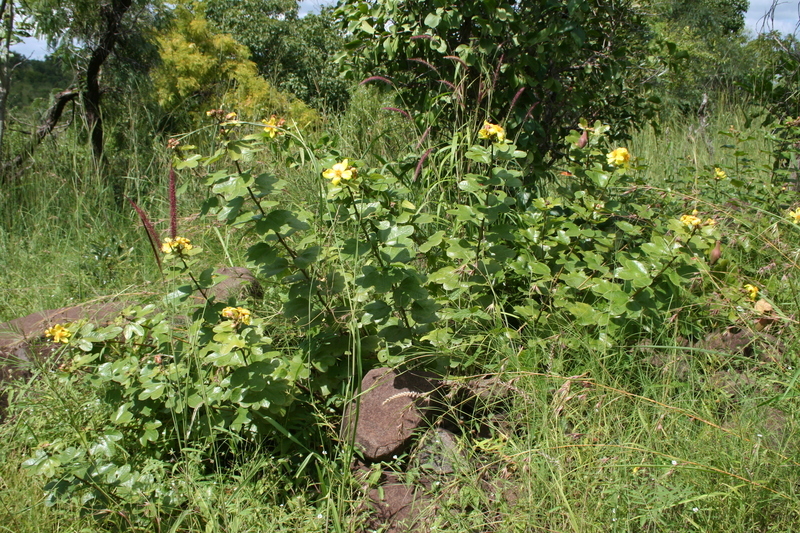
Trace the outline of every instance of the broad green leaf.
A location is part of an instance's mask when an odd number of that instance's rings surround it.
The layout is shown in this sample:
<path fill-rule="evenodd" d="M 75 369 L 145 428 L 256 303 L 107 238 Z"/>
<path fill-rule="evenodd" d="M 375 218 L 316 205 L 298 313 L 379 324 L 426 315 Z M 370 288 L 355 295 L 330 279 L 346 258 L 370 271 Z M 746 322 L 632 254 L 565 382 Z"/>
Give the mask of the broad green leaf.
<path fill-rule="evenodd" d="M 318 257 L 321 250 L 321 246 L 312 246 L 299 252 L 294 259 L 294 264 L 299 268 L 304 269 L 311 265 L 312 263 L 316 262 Z"/>
<path fill-rule="evenodd" d="M 133 420 L 133 414 L 129 410 L 132 404 L 133 403 L 128 402 L 119 406 L 115 413 L 111 418 L 111 422 L 115 424 L 126 424 Z"/>
<path fill-rule="evenodd" d="M 441 21 L 441 18 L 438 13 L 428 13 L 424 20 L 424 24 L 428 27 L 434 29 L 438 27 Z"/>
<path fill-rule="evenodd" d="M 630 281 L 634 288 L 639 288 L 647 286 L 652 282 L 647 265 L 640 261 L 629 259 L 623 259 L 620 261 L 621 265 L 615 272 L 615 277 L 625 280 Z"/>
<path fill-rule="evenodd" d="M 440 245 L 442 241 L 445 234 L 444 230 L 439 230 L 429 237 L 428 240 L 419 247 L 420 252 L 425 253 L 429 252 L 432 248 Z"/>

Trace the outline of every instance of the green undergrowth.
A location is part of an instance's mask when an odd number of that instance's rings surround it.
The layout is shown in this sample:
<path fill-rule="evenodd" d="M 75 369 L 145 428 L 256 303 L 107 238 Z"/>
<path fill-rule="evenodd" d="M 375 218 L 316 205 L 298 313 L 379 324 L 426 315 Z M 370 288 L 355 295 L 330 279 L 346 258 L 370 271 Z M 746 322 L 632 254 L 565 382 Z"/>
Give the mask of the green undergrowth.
<path fill-rule="evenodd" d="M 625 146 L 608 141 L 609 124 L 580 122 L 563 142 L 569 152 L 548 172 L 532 169 L 510 133 L 488 123 L 480 132 L 455 124 L 446 138 L 430 136 L 364 90 L 347 116 L 331 119 L 325 132 L 304 132 L 293 124 L 246 123 L 222 110 L 149 166 L 148 176 L 127 177 L 122 190 L 66 167 L 20 182 L 2 193 L 3 318 L 109 294 L 138 295 L 118 319 L 107 325 L 69 323 L 49 331 L 60 356 L 32 368 L 33 379 L 14 384 L 0 452 L 0 524 L 11 531 L 359 531 L 365 520 L 363 505 L 382 468 L 426 489 L 430 531 L 786 531 L 798 522 L 797 469 L 797 298 L 798 200 L 786 153 L 797 126 L 759 127 L 735 113 L 713 117 L 706 126 L 668 125 L 639 133 Z M 447 394 L 441 422 L 453 428 L 464 456 L 453 475 L 437 477 L 421 466 L 416 448 L 359 476 L 349 468 L 359 451 L 338 436 L 341 414 L 368 369 L 381 366 L 432 370 L 454 384 L 476 376 L 495 376 L 508 392 L 477 405 Z M 259 280 L 264 294 L 244 300 L 209 298 L 216 266 L 249 266 Z M 155 256 L 135 212 L 120 190 L 147 215 L 159 235 Z M 169 165 L 177 172 L 177 202 L 169 201 Z"/>

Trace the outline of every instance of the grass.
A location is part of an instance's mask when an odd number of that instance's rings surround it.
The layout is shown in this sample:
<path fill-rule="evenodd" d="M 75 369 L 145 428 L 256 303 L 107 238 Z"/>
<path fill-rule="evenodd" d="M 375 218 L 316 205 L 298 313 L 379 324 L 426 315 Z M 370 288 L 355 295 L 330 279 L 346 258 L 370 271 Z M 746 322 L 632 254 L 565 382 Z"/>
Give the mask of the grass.
<path fill-rule="evenodd" d="M 756 126 L 746 128 L 742 110 L 714 116 L 704 132 L 691 122 L 640 132 L 630 141 L 630 151 L 648 166 L 639 171 L 642 184 L 686 197 L 687 208 L 702 194 L 705 208 L 725 226 L 725 254 L 738 264 L 737 277 L 756 281 L 783 318 L 773 333 L 784 354 L 778 361 L 758 359 L 767 349 L 756 343 L 753 353 L 705 345 L 702 338 L 685 338 L 677 315 L 652 326 L 652 338 L 637 345 L 602 349 L 586 340 L 584 328 L 567 324 L 556 337 L 541 339 L 527 329 L 511 340 L 487 334 L 480 349 L 488 355 L 484 365 L 521 392 L 485 406 L 481 420 L 463 419 L 459 438 L 465 458 L 454 475 L 436 478 L 415 465 L 416 449 L 385 466 L 412 483 L 429 483 L 430 531 L 634 531 L 793 531 L 800 522 L 797 434 L 797 299 L 795 295 L 797 231 L 783 220 L 782 205 L 765 196 L 763 204 L 732 205 L 733 199 L 707 193 L 714 166 L 749 180 L 770 180 L 770 145 Z M 86 166 L 48 153 L 24 179 L 3 190 L 0 199 L 0 321 L 109 294 L 161 293 L 165 290 L 134 212 L 118 203 L 113 187 L 86 173 Z M 303 457 L 281 455 L 237 437 L 213 457 L 225 468 L 212 468 L 192 453 L 175 460 L 170 479 L 189 496 L 162 531 L 359 531 L 363 521 L 364 484 L 350 472 L 352 450 L 334 444 L 305 469 Z M 146 531 L 161 527 L 159 502 L 144 502 L 135 511 L 151 520 L 148 527 L 132 521 L 131 509 L 112 505 L 87 513 L 75 505 L 46 506 L 42 481 L 18 466 L 43 442 L 80 433 L 102 411 L 88 391 L 67 388 L 46 366 L 37 370 L 44 379 L 14 386 L 18 394 L 12 416 L 0 429 L 0 532 Z M 363 93 L 349 114 L 328 124 L 341 140 L 336 150 L 378 163 L 415 150 L 416 134 L 400 118 L 382 110 L 379 98 Z M 187 189 L 181 200 L 183 232 L 208 251 L 208 263 L 242 265 L 249 234 L 190 215 L 198 210 L 203 187 L 186 172 Z M 161 156 L 138 167 L 152 169 L 149 176 L 128 176 L 126 186 L 163 230 L 169 215 L 165 198 L 166 158 Z M 289 178 L 288 201 L 301 204 L 311 199 L 316 177 L 264 161 L 264 167 Z M 755 332 L 757 316 L 724 301 L 719 307 L 720 323 Z M 255 304 L 278 314 L 280 301 Z M 320 433 L 335 434 L 335 413 Z M 718 293 L 740 290 L 718 281 Z M 320 414 L 341 407 L 319 404 Z M 717 134 L 734 125 L 735 137 Z"/>

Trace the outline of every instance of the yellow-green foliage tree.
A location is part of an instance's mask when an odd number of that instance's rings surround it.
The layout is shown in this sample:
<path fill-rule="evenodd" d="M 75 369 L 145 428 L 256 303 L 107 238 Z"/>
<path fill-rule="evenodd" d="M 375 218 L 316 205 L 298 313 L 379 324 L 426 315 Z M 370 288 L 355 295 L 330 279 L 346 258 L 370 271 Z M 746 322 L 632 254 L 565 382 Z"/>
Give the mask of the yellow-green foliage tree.
<path fill-rule="evenodd" d="M 316 120 L 318 116 L 302 102 L 285 93 L 280 92 L 258 74 L 257 66 L 249 58 L 249 50 L 228 35 L 215 33 L 203 14 L 202 10 L 195 10 L 187 5 L 179 5 L 175 11 L 176 18 L 170 31 L 158 38 L 161 58 L 161 64 L 152 75 L 160 104 L 171 114 L 195 115 L 210 108 L 223 108 L 236 111 L 242 119 L 256 119 L 275 114 L 293 119 L 299 124 L 305 125 Z"/>

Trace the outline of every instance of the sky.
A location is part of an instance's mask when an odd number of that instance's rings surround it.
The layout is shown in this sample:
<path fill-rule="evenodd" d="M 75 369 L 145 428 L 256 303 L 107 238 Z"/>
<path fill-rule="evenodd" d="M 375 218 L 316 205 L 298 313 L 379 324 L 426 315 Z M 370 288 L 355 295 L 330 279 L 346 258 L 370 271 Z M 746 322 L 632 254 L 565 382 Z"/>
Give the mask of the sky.
<path fill-rule="evenodd" d="M 772 29 L 785 33 L 796 33 L 800 35 L 797 25 L 800 15 L 798 11 L 800 7 L 800 0 L 780 0 L 775 10 L 775 16 L 773 21 L 768 21 L 765 27 L 763 17 L 772 5 L 772 0 L 750 0 L 750 6 L 746 16 L 746 26 L 754 34 L 762 30 L 767 31 Z M 47 53 L 46 44 L 34 38 L 30 38 L 13 47 L 14 51 L 33 59 L 42 59 Z M 317 0 L 300 0 L 300 14 L 302 15 L 319 10 L 320 6 L 333 4 L 333 1 Z"/>
<path fill-rule="evenodd" d="M 793 33 L 800 34 L 797 28 L 797 24 L 800 17 L 798 11 L 800 8 L 800 2 L 797 0 L 780 0 L 775 10 L 774 23 L 767 22 L 774 25 L 763 28 L 767 31 L 771 29 L 777 30 L 784 34 L 789 33 Z M 764 15 L 770 8 L 772 4 L 772 0 L 750 0 L 750 6 L 746 16 L 746 26 L 754 33 L 759 32 L 762 28 Z"/>

